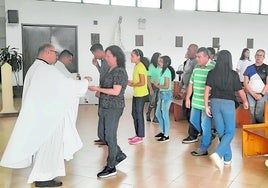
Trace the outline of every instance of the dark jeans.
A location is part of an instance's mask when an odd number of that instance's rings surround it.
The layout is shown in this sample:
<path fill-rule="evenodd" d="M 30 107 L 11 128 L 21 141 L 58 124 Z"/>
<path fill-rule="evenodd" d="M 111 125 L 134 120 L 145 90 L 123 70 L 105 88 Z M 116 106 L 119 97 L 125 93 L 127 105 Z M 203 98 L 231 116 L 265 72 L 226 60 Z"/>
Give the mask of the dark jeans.
<path fill-rule="evenodd" d="M 108 149 L 107 166 L 112 167 L 114 167 L 116 163 L 116 158 L 121 155 L 122 155 L 122 151 L 118 145 L 117 142 L 117 132 L 119 120 L 123 112 L 123 109 L 125 108 L 119 108 L 107 109 L 99 107 L 99 108 L 102 113 L 100 114 L 99 115 L 99 122 L 100 120 L 103 124 L 103 129 L 101 130 L 100 139 L 107 143 Z"/>
<path fill-rule="evenodd" d="M 150 95 L 150 99 L 149 108 L 154 109 L 152 108 L 156 109 L 158 100 L 159 88 L 155 87 L 152 83 L 152 86 L 154 93 L 153 95 Z"/>
<path fill-rule="evenodd" d="M 144 123 L 144 107 L 145 101 L 147 96 L 142 96 L 144 97 L 133 97 L 132 102 L 132 116 L 134 121 L 134 125 L 136 134 L 136 136 L 140 137 L 144 137 L 145 136 Z"/>

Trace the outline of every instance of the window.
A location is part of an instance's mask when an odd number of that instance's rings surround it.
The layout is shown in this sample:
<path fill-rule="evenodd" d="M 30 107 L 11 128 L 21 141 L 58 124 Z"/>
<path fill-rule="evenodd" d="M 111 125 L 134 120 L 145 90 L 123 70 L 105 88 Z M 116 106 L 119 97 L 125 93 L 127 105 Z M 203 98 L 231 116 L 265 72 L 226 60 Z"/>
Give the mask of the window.
<path fill-rule="evenodd" d="M 68 2 L 81 2 L 81 0 L 53 0 L 55 1 Z"/>
<path fill-rule="evenodd" d="M 239 12 L 239 0 L 220 0 L 220 11 L 225 12 Z M 230 6 L 231 5 L 233 6 Z"/>
<path fill-rule="evenodd" d="M 111 5 L 115 5 L 128 6 L 134 6 L 135 8 L 136 4 L 136 0 L 111 0 Z"/>
<path fill-rule="evenodd" d="M 196 0 L 174 0 L 174 5 L 176 10 L 195 10 L 196 4 Z"/>
<path fill-rule="evenodd" d="M 156 8 L 160 8 L 160 0 L 149 0 L 151 1 L 145 0 L 137 0 L 137 6 L 139 7 L 143 7 Z"/>
<path fill-rule="evenodd" d="M 261 0 L 261 14 L 268 14 L 268 0 Z"/>
<path fill-rule="evenodd" d="M 197 8 L 198 10 L 207 11 L 217 11 L 218 9 L 218 1 L 216 0 L 198 0 L 198 4 Z"/>
<path fill-rule="evenodd" d="M 88 3 L 97 4 L 104 4 L 109 5 L 109 0 L 83 0 L 84 3 Z"/>
<path fill-rule="evenodd" d="M 259 12 L 259 0 L 241 0 L 241 13 L 254 13 L 258 14 Z"/>

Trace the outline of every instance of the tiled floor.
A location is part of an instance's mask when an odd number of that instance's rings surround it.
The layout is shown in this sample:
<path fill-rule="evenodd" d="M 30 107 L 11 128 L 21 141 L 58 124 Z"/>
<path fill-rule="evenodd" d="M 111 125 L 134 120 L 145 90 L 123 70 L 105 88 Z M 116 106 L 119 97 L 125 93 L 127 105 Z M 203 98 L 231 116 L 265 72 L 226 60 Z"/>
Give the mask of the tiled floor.
<path fill-rule="evenodd" d="M 235 137 L 232 143 L 233 155 L 233 164 L 229 167 L 225 167 L 222 175 L 213 165 L 207 156 L 201 157 L 194 157 L 190 155 L 190 152 L 198 147 L 199 143 L 189 144 L 181 144 L 182 139 L 187 136 L 187 132 L 188 126 L 186 121 L 175 122 L 171 116 L 170 142 L 160 143 L 155 140 L 154 135 L 158 133 L 158 125 L 150 123 L 146 123 L 146 137 L 144 143 L 137 145 L 128 145 L 127 138 L 134 135 L 134 131 L 131 113 L 131 101 L 128 100 L 126 108 L 120 122 L 118 133 L 118 142 L 122 149 L 127 155 L 127 160 L 117 167 L 117 176 L 104 179 L 97 179 L 96 174 L 104 167 L 107 154 L 107 150 L 106 146 L 97 146 L 93 144 L 93 140 L 96 139 L 97 125 L 97 105 L 80 105 L 77 126 L 84 145 L 82 149 L 76 153 L 75 157 L 72 161 L 66 162 L 66 166 L 67 176 L 58 178 L 64 182 L 64 188 L 129 188 L 133 187 L 138 188 L 163 188 L 167 187 L 182 188 L 222 188 L 226 187 L 235 188 L 268 188 L 268 168 L 264 166 L 264 162 L 267 157 L 262 156 L 254 157 L 242 158 L 241 153 L 241 130 L 237 129 Z M 0 188 L 27 188 L 35 186 L 26 183 L 31 168 L 15 170 L 0 167 Z M 2 117 L 0 120 L 0 155 L 1 157 L 17 117 Z M 218 142 L 215 138 L 208 152 L 212 152 Z"/>

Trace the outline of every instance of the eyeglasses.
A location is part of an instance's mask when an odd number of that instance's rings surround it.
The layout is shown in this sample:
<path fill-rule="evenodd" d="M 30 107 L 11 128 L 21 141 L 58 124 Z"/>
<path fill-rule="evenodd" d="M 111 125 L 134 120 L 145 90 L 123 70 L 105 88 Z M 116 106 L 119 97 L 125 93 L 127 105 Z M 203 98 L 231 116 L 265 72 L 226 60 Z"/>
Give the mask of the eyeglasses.
<path fill-rule="evenodd" d="M 256 54 L 255 57 L 264 57 L 264 55 L 262 54 Z"/>
<path fill-rule="evenodd" d="M 59 53 L 57 51 L 53 50 L 48 50 L 52 52 L 53 52 L 57 55 L 59 55 Z"/>

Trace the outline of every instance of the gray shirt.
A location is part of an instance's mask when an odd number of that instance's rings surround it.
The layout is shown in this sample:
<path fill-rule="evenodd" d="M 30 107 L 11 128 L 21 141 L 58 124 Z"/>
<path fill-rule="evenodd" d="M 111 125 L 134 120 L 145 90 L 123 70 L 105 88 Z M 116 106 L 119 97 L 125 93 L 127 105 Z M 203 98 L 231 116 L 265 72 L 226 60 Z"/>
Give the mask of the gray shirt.
<path fill-rule="evenodd" d="M 197 64 L 196 59 L 188 59 L 184 65 L 183 70 L 182 79 L 180 83 L 180 87 L 185 86 L 185 88 L 186 90 L 189 84 L 189 81 L 193 70 L 196 64 Z"/>
<path fill-rule="evenodd" d="M 110 68 L 106 60 L 104 59 L 101 60 L 101 65 L 100 66 L 98 65 L 96 66 L 100 74 L 100 83 L 101 81 L 106 74 L 109 70 Z"/>

